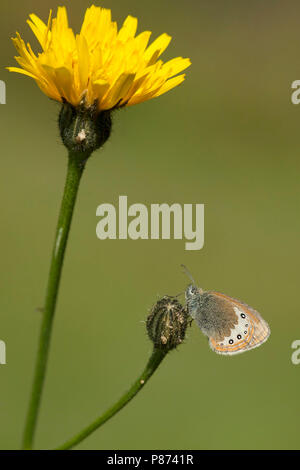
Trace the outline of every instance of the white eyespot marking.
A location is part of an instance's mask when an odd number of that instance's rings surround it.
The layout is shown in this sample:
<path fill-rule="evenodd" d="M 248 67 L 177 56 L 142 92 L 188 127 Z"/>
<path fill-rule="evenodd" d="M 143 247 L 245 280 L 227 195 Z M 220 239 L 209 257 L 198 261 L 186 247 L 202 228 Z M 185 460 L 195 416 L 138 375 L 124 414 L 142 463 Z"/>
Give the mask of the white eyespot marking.
<path fill-rule="evenodd" d="M 229 300 L 236 315 L 235 324 L 228 335 L 228 336 L 222 339 L 222 343 L 219 343 L 217 339 L 211 337 L 209 343 L 212 350 L 219 354 L 227 355 L 229 356 L 237 354 L 256 348 L 265 342 L 268 338 L 270 334 L 270 329 L 266 321 L 260 316 L 259 312 L 235 299 L 219 294 Z"/>
<path fill-rule="evenodd" d="M 234 310 L 237 315 L 238 319 L 238 324 L 232 329 L 231 329 L 229 337 L 225 337 L 221 345 L 226 347 L 227 346 L 235 344 L 236 341 L 241 341 L 248 334 L 248 330 L 249 322 L 248 318 L 244 311 L 235 306 L 234 305 Z"/>

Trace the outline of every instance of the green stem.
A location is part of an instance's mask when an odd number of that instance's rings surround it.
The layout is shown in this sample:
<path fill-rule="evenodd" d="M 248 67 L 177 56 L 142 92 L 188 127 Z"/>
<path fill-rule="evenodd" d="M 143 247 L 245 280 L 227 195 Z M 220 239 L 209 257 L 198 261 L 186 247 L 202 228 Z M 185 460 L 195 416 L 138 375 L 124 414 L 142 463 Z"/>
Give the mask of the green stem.
<path fill-rule="evenodd" d="M 60 281 L 65 251 L 67 242 L 75 203 L 79 185 L 84 166 L 80 161 L 77 155 L 70 154 L 69 157 L 67 174 L 63 197 L 60 210 L 55 240 L 52 256 L 47 288 L 45 305 L 43 311 L 43 318 L 40 333 L 39 344 L 37 356 L 31 397 L 28 410 L 23 439 L 23 449 L 32 449 L 33 442 L 45 378 L 54 316 L 56 303 Z"/>
<path fill-rule="evenodd" d="M 168 352 L 157 349 L 154 349 L 152 354 L 144 370 L 128 391 L 110 408 L 103 414 L 80 432 L 72 438 L 56 449 L 57 450 L 65 450 L 70 449 L 81 442 L 121 410 L 125 405 L 131 401 L 134 397 L 144 386 L 150 378 L 166 355 Z"/>

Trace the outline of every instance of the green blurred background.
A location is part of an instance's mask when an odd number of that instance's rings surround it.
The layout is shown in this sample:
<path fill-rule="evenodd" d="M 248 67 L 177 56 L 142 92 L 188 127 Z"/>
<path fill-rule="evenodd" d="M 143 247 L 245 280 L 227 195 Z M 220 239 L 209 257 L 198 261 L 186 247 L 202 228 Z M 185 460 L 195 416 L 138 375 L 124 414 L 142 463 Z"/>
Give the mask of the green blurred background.
<path fill-rule="evenodd" d="M 151 29 L 154 37 L 163 32 L 171 33 L 173 41 L 163 57 L 188 56 L 193 61 L 184 84 L 158 99 L 116 113 L 112 138 L 89 162 L 82 182 L 67 253 L 55 322 L 51 352 L 36 441 L 37 448 L 52 448 L 87 424 L 116 400 L 129 386 L 143 368 L 152 348 L 143 325 L 148 310 L 160 295 L 180 293 L 189 282 L 179 265 L 185 262 L 203 288 L 218 290 L 243 300 L 259 310 L 271 326 L 271 337 L 264 346 L 249 353 L 228 358 L 214 354 L 195 325 L 190 328 L 184 345 L 168 356 L 147 386 L 128 407 L 78 447 L 84 449 L 282 449 L 299 448 L 299 385 L 300 367 L 291 363 L 291 342 L 300 337 L 299 294 L 299 139 L 300 107 L 291 104 L 291 82 L 300 78 L 300 4 L 295 1 L 235 1 L 113 0 L 94 3 L 111 9 L 119 24 L 129 13 L 139 18 L 139 31 Z M 2 2 L 0 22 L 1 66 L 0 78 L 7 84 L 7 104 L 0 106 L 1 132 L 1 203 L 0 337 L 7 345 L 7 365 L 0 365 L 0 446 L 4 449 L 19 448 L 30 389 L 41 315 L 35 308 L 42 307 L 54 232 L 66 169 L 66 151 L 60 142 L 56 121 L 60 105 L 47 99 L 31 79 L 7 72 L 3 66 L 14 65 L 15 50 L 9 39 L 17 30 L 38 49 L 25 20 L 32 11 L 45 20 L 49 11 L 62 3 L 55 1 Z M 184 251 L 184 240 L 99 241 L 96 237 L 96 207 L 103 202 L 117 203 L 119 195 L 127 195 L 129 203 L 205 203 L 205 246 L 200 252 Z M 78 31 L 88 1 L 66 1 L 71 25 Z"/>

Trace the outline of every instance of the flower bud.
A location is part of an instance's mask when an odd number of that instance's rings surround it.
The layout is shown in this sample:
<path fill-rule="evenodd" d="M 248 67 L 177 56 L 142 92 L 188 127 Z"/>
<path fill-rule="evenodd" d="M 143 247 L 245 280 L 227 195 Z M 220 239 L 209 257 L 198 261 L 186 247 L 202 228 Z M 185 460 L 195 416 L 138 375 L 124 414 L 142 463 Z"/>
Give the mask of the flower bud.
<path fill-rule="evenodd" d="M 83 159 L 88 158 L 93 151 L 101 147 L 106 141 L 109 138 L 111 130 L 111 111 L 99 111 L 97 108 L 97 102 L 92 106 L 86 107 L 85 100 L 81 100 L 83 101 L 76 107 L 66 102 L 63 103 L 59 117 L 59 124 L 60 134 L 63 142 L 70 152 L 77 154 L 82 154 Z"/>
<path fill-rule="evenodd" d="M 146 324 L 148 335 L 156 348 L 168 351 L 177 347 L 184 339 L 188 321 L 188 316 L 186 310 L 175 297 L 165 296 L 157 302 L 152 308 L 148 316 Z"/>

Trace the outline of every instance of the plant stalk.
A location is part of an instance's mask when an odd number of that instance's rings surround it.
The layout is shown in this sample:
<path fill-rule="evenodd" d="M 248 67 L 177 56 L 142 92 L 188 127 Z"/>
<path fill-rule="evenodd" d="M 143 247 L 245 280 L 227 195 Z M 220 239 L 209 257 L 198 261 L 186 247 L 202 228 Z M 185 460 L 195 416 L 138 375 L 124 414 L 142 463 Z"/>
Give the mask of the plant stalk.
<path fill-rule="evenodd" d="M 103 414 L 77 434 L 56 449 L 57 450 L 67 450 L 72 448 L 84 440 L 116 414 L 132 400 L 138 392 L 142 389 L 163 360 L 167 353 L 167 351 L 154 348 L 151 356 L 144 370 L 131 387 L 118 401 Z"/>
<path fill-rule="evenodd" d="M 65 253 L 73 213 L 80 181 L 84 168 L 84 164 L 77 154 L 70 153 L 69 156 L 66 180 L 59 216 L 52 256 L 47 288 L 45 304 L 43 311 L 43 317 L 40 332 L 38 351 L 36 360 L 33 384 L 25 426 L 23 438 L 23 449 L 32 449 L 42 395 L 46 372 L 48 358 L 55 310 Z"/>

